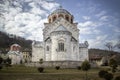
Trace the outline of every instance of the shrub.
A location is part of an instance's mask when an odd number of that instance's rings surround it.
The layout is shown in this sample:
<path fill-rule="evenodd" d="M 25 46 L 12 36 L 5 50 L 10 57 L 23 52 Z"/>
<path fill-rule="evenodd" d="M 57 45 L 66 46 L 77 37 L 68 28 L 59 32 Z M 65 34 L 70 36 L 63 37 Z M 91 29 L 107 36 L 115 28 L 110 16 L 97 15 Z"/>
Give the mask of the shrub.
<path fill-rule="evenodd" d="M 55 69 L 58 70 L 60 69 L 60 66 L 56 66 Z"/>
<path fill-rule="evenodd" d="M 100 78 L 104 78 L 104 76 L 107 72 L 108 74 L 108 72 L 104 70 L 100 70 L 98 73 L 98 74 Z"/>
<path fill-rule="evenodd" d="M 83 61 L 81 65 L 81 69 L 84 71 L 86 71 L 85 77 L 86 75 L 86 80 L 88 79 L 87 72 L 91 67 L 90 63 L 86 60 L 84 61 Z"/>
<path fill-rule="evenodd" d="M 0 64 L 2 64 L 3 60 L 2 56 L 1 58 L 0 56 Z"/>
<path fill-rule="evenodd" d="M 114 80 L 120 80 L 120 76 L 116 76 Z"/>
<path fill-rule="evenodd" d="M 113 74 L 109 73 L 107 73 L 104 75 L 104 79 L 107 80 L 112 80 L 113 78 Z"/>
<path fill-rule="evenodd" d="M 80 70 L 82 68 L 79 66 L 77 66 L 77 69 Z"/>
<path fill-rule="evenodd" d="M 4 67 L 0 66 L 0 70 Z"/>
<path fill-rule="evenodd" d="M 83 71 L 88 71 L 91 67 L 90 63 L 86 60 L 83 62 L 82 61 L 81 68 Z"/>
<path fill-rule="evenodd" d="M 41 58 L 39 61 L 40 65 L 41 64 L 43 63 L 43 59 Z"/>
<path fill-rule="evenodd" d="M 39 67 L 38 70 L 39 72 L 43 72 L 44 70 L 44 68 L 43 67 Z"/>
<path fill-rule="evenodd" d="M 115 73 L 117 69 L 118 64 L 116 60 L 114 59 L 110 59 L 109 64 L 109 65 L 111 68 L 112 73 Z"/>

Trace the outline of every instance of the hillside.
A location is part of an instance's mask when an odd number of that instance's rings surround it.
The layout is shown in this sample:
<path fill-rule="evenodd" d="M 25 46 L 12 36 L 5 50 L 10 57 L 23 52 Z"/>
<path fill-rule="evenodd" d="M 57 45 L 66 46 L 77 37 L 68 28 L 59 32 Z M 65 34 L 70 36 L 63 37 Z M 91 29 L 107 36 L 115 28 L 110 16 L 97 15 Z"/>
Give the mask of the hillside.
<path fill-rule="evenodd" d="M 104 55 L 102 56 L 113 54 L 120 54 L 119 52 L 110 51 L 106 50 L 96 49 L 89 49 L 89 55 L 93 54 Z"/>
<path fill-rule="evenodd" d="M 89 49 L 89 59 L 91 60 L 96 59 L 94 60 L 102 59 L 102 57 L 108 56 L 110 58 L 108 59 L 113 58 L 118 62 L 119 65 L 120 63 L 120 53 L 118 52 L 110 51 L 98 49 Z"/>
<path fill-rule="evenodd" d="M 111 51 L 98 49 L 89 49 L 89 58 L 96 58 L 94 57 L 99 58 L 100 58 L 104 56 L 109 56 L 110 57 L 114 55 L 115 55 L 119 56 L 120 59 L 120 54 L 119 52 L 117 52 Z"/>

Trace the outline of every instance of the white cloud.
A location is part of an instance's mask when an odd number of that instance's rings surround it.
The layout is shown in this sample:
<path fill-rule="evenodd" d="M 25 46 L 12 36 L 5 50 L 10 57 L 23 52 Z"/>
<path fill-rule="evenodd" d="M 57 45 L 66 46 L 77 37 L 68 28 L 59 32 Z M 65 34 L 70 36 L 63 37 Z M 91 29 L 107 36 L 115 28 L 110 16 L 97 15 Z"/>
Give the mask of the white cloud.
<path fill-rule="evenodd" d="M 78 23 L 78 27 L 80 31 L 80 34 L 88 34 L 86 35 L 91 34 L 99 34 L 101 31 L 95 28 L 101 24 L 96 22 L 90 21 L 86 21 L 82 23 Z"/>
<path fill-rule="evenodd" d="M 30 2 L 34 0 L 32 0 L 25 0 L 25 2 Z"/>
<path fill-rule="evenodd" d="M 52 10 L 56 8 L 56 6 L 59 6 L 59 4 L 51 3 L 44 1 L 43 2 L 41 6 L 45 8 L 47 10 Z"/>
<path fill-rule="evenodd" d="M 88 47 L 93 48 L 103 48 L 104 45 L 102 45 L 106 42 L 106 38 L 109 36 L 105 35 L 101 36 L 102 35 L 98 36 L 97 37 L 93 39 L 89 39 L 88 41 L 90 46 Z"/>
<path fill-rule="evenodd" d="M 18 0 L 14 0 L 10 2 L 6 0 L 3 2 L 5 3 L 0 3 L 1 8 L 0 6 L 1 11 L 0 13 L 2 13 L 5 19 L 1 19 L 4 20 L 5 20 L 0 26 L 4 26 L 2 24 L 5 24 L 4 29 L 7 32 L 11 34 L 14 34 L 19 36 L 24 37 L 27 39 L 33 39 L 42 41 L 41 40 L 43 39 L 42 30 L 44 27 L 44 22 L 47 22 L 47 19 L 46 19 L 50 11 L 53 10 L 57 7 L 59 6 L 59 4 L 54 2 L 55 1 L 47 0 L 20 0 L 22 1 Z M 27 9 L 25 12 L 24 9 Z M 2 30 L 1 28 L 0 30 Z"/>
<path fill-rule="evenodd" d="M 85 20 L 89 20 L 92 19 L 88 16 L 83 16 L 83 19 Z"/>
<path fill-rule="evenodd" d="M 100 21 L 108 21 L 108 18 L 110 17 L 106 16 L 102 16 L 101 18 L 100 16 Z"/>
<path fill-rule="evenodd" d="M 32 9 L 31 8 L 30 13 L 35 14 L 43 15 L 48 13 L 44 10 L 42 8 L 41 10 L 41 5 L 40 4 L 39 4 L 35 2 L 32 2 L 28 4 Z M 41 3 L 42 4 L 45 2 L 43 1 L 42 3 L 41 0 L 39 3 L 41 2 Z"/>
<path fill-rule="evenodd" d="M 85 27 L 96 26 L 96 23 L 91 21 L 85 21 L 87 22 L 79 23 L 78 26 L 81 27 Z"/>
<path fill-rule="evenodd" d="M 119 28 L 115 28 L 114 30 L 115 32 L 120 33 L 120 29 Z"/>
<path fill-rule="evenodd" d="M 100 17 L 106 14 L 108 12 L 104 11 L 102 11 L 97 14 L 94 16 Z"/>
<path fill-rule="evenodd" d="M 80 34 L 91 34 L 92 33 L 90 28 L 80 28 Z"/>

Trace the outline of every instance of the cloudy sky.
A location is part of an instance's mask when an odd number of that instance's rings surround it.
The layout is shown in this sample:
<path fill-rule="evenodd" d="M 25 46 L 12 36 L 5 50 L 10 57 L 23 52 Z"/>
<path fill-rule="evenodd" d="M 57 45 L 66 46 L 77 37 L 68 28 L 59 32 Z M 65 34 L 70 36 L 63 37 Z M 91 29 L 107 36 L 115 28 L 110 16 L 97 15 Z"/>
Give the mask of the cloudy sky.
<path fill-rule="evenodd" d="M 118 40 L 118 36 L 120 36 L 120 0 L 0 0 L 0 31 L 3 31 L 8 33 L 17 35 L 23 37 L 27 39 L 42 41 L 43 37 L 42 33 L 42 29 L 44 28 L 43 22 L 47 22 L 47 17 L 50 13 L 56 9 L 61 5 L 64 9 L 68 10 L 73 16 L 74 14 L 74 22 L 78 22 L 78 27 L 80 30 L 79 42 L 83 42 L 86 40 L 89 42 L 90 48 L 98 48 L 105 49 L 105 43 L 108 42 L 112 42 L 115 44 Z"/>

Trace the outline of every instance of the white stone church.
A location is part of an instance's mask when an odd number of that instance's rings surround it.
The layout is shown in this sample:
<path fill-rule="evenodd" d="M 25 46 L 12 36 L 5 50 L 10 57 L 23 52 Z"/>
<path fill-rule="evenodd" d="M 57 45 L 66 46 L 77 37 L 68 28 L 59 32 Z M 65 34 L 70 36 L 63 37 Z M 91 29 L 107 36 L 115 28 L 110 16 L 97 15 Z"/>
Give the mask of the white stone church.
<path fill-rule="evenodd" d="M 74 23 L 74 18 L 72 14 L 71 14 L 66 10 L 62 8 L 60 8 L 56 10 L 51 13 L 48 17 L 48 23 L 44 23 L 43 36 L 43 42 L 35 42 L 35 40 L 32 44 L 32 62 L 39 62 L 41 58 L 42 59 L 44 60 L 42 61 L 81 61 L 88 60 L 88 42 L 86 41 L 83 43 L 79 43 L 79 29 L 77 27 L 77 23 Z"/>

